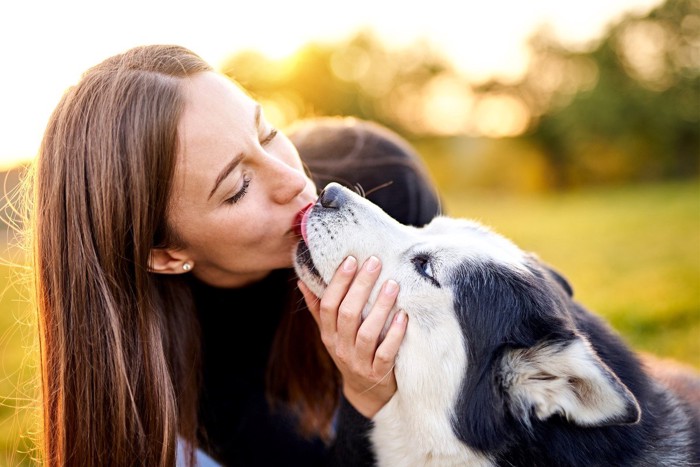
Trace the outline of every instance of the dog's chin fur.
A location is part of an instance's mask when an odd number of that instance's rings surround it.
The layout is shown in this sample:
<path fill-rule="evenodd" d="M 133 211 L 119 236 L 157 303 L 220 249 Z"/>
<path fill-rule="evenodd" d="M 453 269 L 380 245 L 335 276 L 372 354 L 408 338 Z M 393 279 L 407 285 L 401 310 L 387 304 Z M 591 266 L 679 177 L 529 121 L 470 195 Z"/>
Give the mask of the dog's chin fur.
<path fill-rule="evenodd" d="M 322 296 L 328 284 L 323 280 L 315 266 L 309 249 L 304 239 L 301 239 L 296 248 L 294 262 L 297 274 L 315 295 Z"/>
<path fill-rule="evenodd" d="M 537 258 L 481 224 L 469 220 L 438 217 L 422 229 L 399 224 L 373 204 L 339 185 L 330 183 L 308 216 L 305 241 L 300 241 L 295 256 L 295 272 L 320 297 L 343 259 L 353 254 L 361 265 L 372 254 L 382 259 L 382 271 L 362 316 L 368 313 L 382 283 L 390 278 L 400 283 L 400 292 L 384 331 L 397 309 L 405 310 L 409 317 L 407 330 L 394 366 L 399 391 L 374 417 L 371 438 L 379 466 L 520 465 L 697 465 L 700 455 L 698 410 L 660 378 L 655 380 L 630 349 L 608 325 L 574 301 L 568 281 Z M 685 376 L 696 384 L 684 387 L 700 387 L 697 375 Z"/>

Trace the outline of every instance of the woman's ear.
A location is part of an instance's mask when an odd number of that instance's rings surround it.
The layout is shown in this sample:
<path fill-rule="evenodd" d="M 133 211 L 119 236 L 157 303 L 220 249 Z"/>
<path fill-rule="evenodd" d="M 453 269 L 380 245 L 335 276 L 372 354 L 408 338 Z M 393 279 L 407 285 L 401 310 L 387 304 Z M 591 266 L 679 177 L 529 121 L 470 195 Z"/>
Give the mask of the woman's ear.
<path fill-rule="evenodd" d="M 193 263 L 184 252 L 170 249 L 152 248 L 149 257 L 148 267 L 150 272 L 165 274 L 179 274 L 191 271 L 193 267 Z"/>

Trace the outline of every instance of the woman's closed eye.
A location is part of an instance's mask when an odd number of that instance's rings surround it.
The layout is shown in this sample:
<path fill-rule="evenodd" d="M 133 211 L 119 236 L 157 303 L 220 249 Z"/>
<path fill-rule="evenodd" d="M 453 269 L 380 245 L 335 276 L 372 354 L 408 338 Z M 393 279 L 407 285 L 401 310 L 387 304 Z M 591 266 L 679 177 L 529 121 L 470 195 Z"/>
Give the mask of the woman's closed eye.
<path fill-rule="evenodd" d="M 223 201 L 227 204 L 234 204 L 240 200 L 246 194 L 251 182 L 251 180 L 247 175 L 243 177 L 243 182 L 240 189 L 232 196 Z"/>
<path fill-rule="evenodd" d="M 234 204 L 241 200 L 246 194 L 251 182 L 251 178 L 248 176 L 244 176 L 242 185 L 240 189 L 234 194 L 223 202 L 227 204 Z M 278 130 L 271 127 L 269 133 L 262 139 L 260 141 L 261 146 L 264 146 L 270 143 L 278 134 Z"/>

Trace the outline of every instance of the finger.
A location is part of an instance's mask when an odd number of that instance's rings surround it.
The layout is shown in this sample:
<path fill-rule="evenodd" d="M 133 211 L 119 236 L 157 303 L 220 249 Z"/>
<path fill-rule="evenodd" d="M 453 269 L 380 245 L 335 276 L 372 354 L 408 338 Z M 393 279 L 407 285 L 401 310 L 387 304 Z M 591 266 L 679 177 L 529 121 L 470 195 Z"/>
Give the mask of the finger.
<path fill-rule="evenodd" d="M 308 309 L 318 326 L 320 326 L 320 300 L 308 287 L 305 283 L 301 281 L 297 281 L 298 286 L 301 292 L 306 303 Z"/>
<path fill-rule="evenodd" d="M 357 334 L 357 351 L 359 356 L 370 361 L 374 359 L 379 337 L 386 323 L 388 317 L 395 304 L 399 289 L 398 284 L 392 280 L 388 280 L 383 286 L 372 309 L 367 317 L 361 324 Z"/>
<path fill-rule="evenodd" d="M 320 314 L 319 318 L 321 333 L 334 334 L 337 332 L 337 320 L 338 310 L 351 284 L 357 268 L 357 261 L 354 257 L 348 256 L 334 274 L 324 293 L 320 303 Z"/>
<path fill-rule="evenodd" d="M 376 372 L 382 374 L 389 371 L 393 365 L 406 332 L 408 317 L 403 310 L 399 310 L 394 317 L 386 336 L 377 348 L 374 361 L 374 368 Z"/>
<path fill-rule="evenodd" d="M 377 257 L 371 256 L 363 265 L 357 274 L 342 302 L 338 310 L 337 326 L 340 342 L 343 346 L 354 347 L 356 342 L 357 332 L 361 323 L 361 314 L 367 302 L 381 270 L 381 262 Z"/>

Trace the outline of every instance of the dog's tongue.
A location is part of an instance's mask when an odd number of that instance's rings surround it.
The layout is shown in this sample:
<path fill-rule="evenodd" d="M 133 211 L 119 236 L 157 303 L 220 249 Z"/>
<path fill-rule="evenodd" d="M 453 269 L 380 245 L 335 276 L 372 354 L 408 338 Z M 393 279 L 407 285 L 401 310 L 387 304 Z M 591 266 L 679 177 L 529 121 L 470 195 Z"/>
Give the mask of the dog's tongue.
<path fill-rule="evenodd" d="M 312 202 L 305 207 L 301 210 L 297 216 L 298 221 L 296 223 L 297 233 L 301 235 L 305 242 L 307 241 L 307 223 L 309 214 L 313 205 Z"/>

